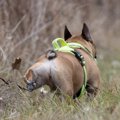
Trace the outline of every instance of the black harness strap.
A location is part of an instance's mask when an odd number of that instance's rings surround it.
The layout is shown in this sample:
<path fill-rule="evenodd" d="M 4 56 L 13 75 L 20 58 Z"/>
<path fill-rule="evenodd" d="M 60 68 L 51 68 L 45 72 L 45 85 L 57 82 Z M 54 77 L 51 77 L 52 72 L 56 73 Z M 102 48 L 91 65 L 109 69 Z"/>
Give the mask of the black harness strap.
<path fill-rule="evenodd" d="M 73 51 L 72 51 L 77 59 L 78 59 L 82 67 L 85 66 L 85 61 L 83 55 L 79 52 L 75 50 Z M 78 91 L 73 97 L 74 100 L 75 98 L 80 96 L 82 91 L 82 86 Z"/>

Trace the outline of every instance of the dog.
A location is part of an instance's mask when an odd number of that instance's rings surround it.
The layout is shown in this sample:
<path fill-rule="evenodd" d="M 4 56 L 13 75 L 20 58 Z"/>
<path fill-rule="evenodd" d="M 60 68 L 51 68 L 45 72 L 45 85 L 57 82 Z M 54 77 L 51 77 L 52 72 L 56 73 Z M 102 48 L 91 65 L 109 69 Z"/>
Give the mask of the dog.
<path fill-rule="evenodd" d="M 62 93 L 62 92 L 69 96 L 73 98 L 79 97 L 80 91 L 84 83 L 84 79 L 83 68 L 78 59 L 72 54 L 65 52 L 50 50 L 41 56 L 40 57 L 35 64 L 34 64 L 29 68 L 28 69 L 25 74 L 25 81 L 27 85 L 27 89 L 30 91 L 32 91 L 43 86 L 44 85 L 48 85 L 52 91 L 56 90 Z M 89 54 L 85 51 L 84 50 L 79 48 L 75 49 L 78 52 L 84 57 L 87 75 L 87 79 L 85 89 L 86 91 L 88 96 L 91 97 L 89 96 L 95 97 L 98 92 L 98 91 L 100 84 L 100 73 L 99 69 L 95 60 L 97 58 L 96 51 L 96 47 L 92 39 L 90 34 L 89 29 L 86 23 L 84 23 L 83 26 L 81 35 L 73 36 L 69 31 L 66 25 L 65 27 L 64 34 L 64 38 L 67 43 L 72 43 L 70 42 L 79 43 L 83 46 L 88 50 L 89 50 Z M 93 57 L 93 59 L 90 55 L 90 53 Z"/>

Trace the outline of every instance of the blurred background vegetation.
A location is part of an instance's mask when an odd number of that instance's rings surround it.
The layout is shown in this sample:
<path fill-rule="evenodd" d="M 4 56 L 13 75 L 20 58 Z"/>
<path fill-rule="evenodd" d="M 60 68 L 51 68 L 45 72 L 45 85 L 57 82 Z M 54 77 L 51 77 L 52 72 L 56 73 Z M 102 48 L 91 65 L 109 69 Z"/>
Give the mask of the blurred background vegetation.
<path fill-rule="evenodd" d="M 89 120 L 90 116 L 92 120 L 103 119 L 113 120 L 111 118 L 118 120 L 120 108 L 120 80 L 119 82 L 120 74 L 120 55 L 119 57 L 120 49 L 120 32 L 120 1 L 118 0 L 0 0 L 0 76 L 8 80 L 11 84 L 11 86 L 7 86 L 0 80 L 0 114 L 4 115 L 0 119 L 30 119 L 29 116 L 33 119 L 37 119 L 38 116 L 44 119 L 53 119 L 52 115 L 59 114 L 57 119 L 65 119 L 67 115 L 72 115 L 72 117 L 67 117 L 67 119 L 75 118 L 76 120 L 80 118 L 83 119 Z M 89 104 L 87 103 L 80 104 L 80 106 L 74 107 L 74 105 L 69 106 L 69 105 L 60 103 L 56 99 L 52 104 L 49 99 L 42 101 L 42 105 L 38 99 L 32 100 L 38 104 L 32 104 L 30 99 L 22 92 L 16 87 L 16 83 L 25 84 L 22 81 L 22 77 L 26 69 L 32 64 L 33 64 L 38 57 L 51 47 L 51 41 L 57 37 L 63 37 L 64 28 L 65 24 L 74 35 L 80 34 L 84 21 L 88 24 L 92 37 L 96 44 L 98 53 L 98 61 L 101 72 L 102 79 L 101 84 L 101 91 L 98 96 L 94 102 Z M 16 57 L 20 56 L 22 59 L 21 71 L 11 71 L 11 64 Z M 88 109 L 89 114 L 85 117 L 83 108 L 89 106 L 90 106 L 90 112 Z M 75 109 L 81 107 L 81 109 L 74 114 Z M 47 111 L 44 105 L 46 102 L 48 106 Z M 42 111 L 47 112 L 48 116 L 42 113 Z M 69 112 L 65 114 L 65 113 L 69 108 Z M 54 113 L 55 109 L 59 112 Z M 39 94 L 37 92 L 37 97 Z M 23 110 L 23 106 L 25 107 Z M 34 116 L 35 113 L 36 118 Z M 53 103 L 56 102 L 56 104 Z M 32 109 L 32 111 L 29 110 Z"/>

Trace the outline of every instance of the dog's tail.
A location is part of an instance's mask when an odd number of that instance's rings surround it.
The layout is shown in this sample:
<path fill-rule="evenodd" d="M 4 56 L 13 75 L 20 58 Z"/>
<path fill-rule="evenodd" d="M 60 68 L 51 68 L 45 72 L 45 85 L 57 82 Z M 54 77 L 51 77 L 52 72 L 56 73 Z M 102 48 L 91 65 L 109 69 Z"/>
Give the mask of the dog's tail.
<path fill-rule="evenodd" d="M 49 50 L 47 53 L 47 57 L 49 61 L 50 60 L 53 59 L 57 57 L 57 53 L 53 50 Z"/>

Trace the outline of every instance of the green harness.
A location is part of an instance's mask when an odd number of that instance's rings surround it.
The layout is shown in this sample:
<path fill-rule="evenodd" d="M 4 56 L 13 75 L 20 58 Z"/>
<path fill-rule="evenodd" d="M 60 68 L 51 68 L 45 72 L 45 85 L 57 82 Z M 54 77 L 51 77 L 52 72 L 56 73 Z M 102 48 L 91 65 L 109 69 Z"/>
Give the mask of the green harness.
<path fill-rule="evenodd" d="M 75 50 L 75 49 L 79 48 L 86 52 L 87 53 L 93 58 L 94 58 L 90 51 L 85 47 L 82 45 L 78 43 L 67 43 L 64 39 L 60 38 L 55 38 L 57 39 L 53 40 L 52 44 L 55 51 L 58 51 L 70 53 L 74 55 L 75 55 L 75 56 L 80 62 L 82 66 L 83 70 L 84 79 L 84 83 L 81 88 L 80 91 L 79 97 L 80 97 L 85 93 L 86 89 L 84 88 L 86 88 L 87 80 L 87 73 L 86 66 L 84 58 L 80 53 Z"/>

